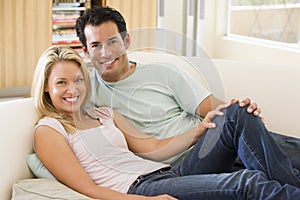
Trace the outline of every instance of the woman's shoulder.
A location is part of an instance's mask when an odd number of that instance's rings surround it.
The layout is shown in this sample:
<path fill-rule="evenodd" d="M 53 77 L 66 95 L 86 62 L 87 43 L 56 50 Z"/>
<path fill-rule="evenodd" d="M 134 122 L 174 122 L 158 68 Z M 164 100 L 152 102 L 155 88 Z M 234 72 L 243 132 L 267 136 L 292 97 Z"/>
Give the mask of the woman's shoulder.
<path fill-rule="evenodd" d="M 96 108 L 91 108 L 86 110 L 89 115 L 94 118 L 100 119 L 103 124 L 106 120 L 113 119 L 114 116 L 113 111 L 111 108 L 107 107 L 94 107 Z"/>
<path fill-rule="evenodd" d="M 40 119 L 35 127 L 35 131 L 38 127 L 43 126 L 47 126 L 63 134 L 66 133 L 66 132 L 63 126 L 57 119 L 50 117 L 44 117 Z"/>
<path fill-rule="evenodd" d="M 42 118 L 38 121 L 38 122 L 36 126 L 47 125 L 57 125 L 61 123 L 56 119 L 51 117 L 44 117 Z"/>

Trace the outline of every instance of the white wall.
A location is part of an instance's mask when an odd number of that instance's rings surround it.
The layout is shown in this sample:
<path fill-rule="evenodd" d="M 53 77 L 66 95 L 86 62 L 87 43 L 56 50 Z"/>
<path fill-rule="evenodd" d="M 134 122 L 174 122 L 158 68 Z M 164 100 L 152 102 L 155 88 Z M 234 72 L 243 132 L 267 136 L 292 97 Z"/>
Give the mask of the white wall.
<path fill-rule="evenodd" d="M 183 17 L 182 19 L 183 14 L 182 10 L 183 2 L 185 0 L 165 0 L 165 15 L 164 28 L 172 30 L 176 32 L 182 33 L 183 21 Z"/>
<path fill-rule="evenodd" d="M 165 13 L 165 17 L 158 17 L 158 28 L 161 28 L 179 33 L 187 40 L 186 47 L 186 51 L 187 55 L 190 55 L 192 51 L 191 43 L 193 36 L 193 16 L 185 16 L 189 11 L 183 12 L 184 8 L 188 9 L 189 5 L 189 0 L 164 0 L 165 5 L 164 7 Z M 214 0 L 206 0 L 205 2 L 207 9 L 208 7 L 208 12 L 205 11 L 205 20 L 199 20 L 197 25 L 198 25 L 197 43 L 198 43 L 200 47 L 205 47 L 204 51 L 211 57 L 213 50 L 213 46 L 212 44 L 213 38 L 211 37 L 214 32 L 215 17 L 211 10 L 214 10 Z M 200 2 L 198 2 L 199 7 Z"/>
<path fill-rule="evenodd" d="M 216 5 L 217 7 L 216 1 L 221 1 L 219 0 L 206 0 L 205 3 L 205 29 L 203 33 L 205 35 L 201 36 L 203 37 L 202 44 L 201 44 L 204 48 L 209 56 L 212 58 L 216 57 L 215 56 L 214 53 L 215 49 L 215 45 L 216 25 Z M 222 1 L 224 0 L 220 0 Z"/>

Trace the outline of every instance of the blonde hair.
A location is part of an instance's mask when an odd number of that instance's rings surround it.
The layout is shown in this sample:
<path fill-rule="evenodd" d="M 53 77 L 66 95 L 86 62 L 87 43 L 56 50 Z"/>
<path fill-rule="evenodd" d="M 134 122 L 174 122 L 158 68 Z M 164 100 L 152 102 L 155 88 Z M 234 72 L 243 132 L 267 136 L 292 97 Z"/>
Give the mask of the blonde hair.
<path fill-rule="evenodd" d="M 63 125 L 67 132 L 72 133 L 76 131 L 75 125 L 73 120 L 67 119 L 62 113 L 58 113 L 51 100 L 48 92 L 45 92 L 45 87 L 46 89 L 48 83 L 48 79 L 51 73 L 52 67 L 57 63 L 64 61 L 73 62 L 77 63 L 79 67 L 82 72 L 84 78 L 84 82 L 86 86 L 86 95 L 82 107 L 88 101 L 90 97 L 91 87 L 90 81 L 85 63 L 79 54 L 74 50 L 69 47 L 65 46 L 52 46 L 44 51 L 40 57 L 37 64 L 34 74 L 31 89 L 31 94 L 33 97 L 34 105 L 36 109 L 39 119 L 46 117 L 51 117 L 56 119 Z"/>

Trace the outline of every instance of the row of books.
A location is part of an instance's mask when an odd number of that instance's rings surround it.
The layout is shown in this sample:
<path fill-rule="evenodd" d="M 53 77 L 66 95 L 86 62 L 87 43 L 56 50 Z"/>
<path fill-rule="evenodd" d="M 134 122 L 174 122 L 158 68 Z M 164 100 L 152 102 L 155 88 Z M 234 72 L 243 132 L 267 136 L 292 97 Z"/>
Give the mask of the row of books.
<path fill-rule="evenodd" d="M 53 5 L 52 24 L 52 44 L 58 45 L 62 44 L 67 45 L 74 47 L 79 47 L 82 45 L 81 44 L 76 34 L 75 26 L 77 18 L 80 17 L 81 13 L 85 10 L 84 5 L 83 7 L 81 3 L 58 3 L 60 4 L 55 4 Z"/>

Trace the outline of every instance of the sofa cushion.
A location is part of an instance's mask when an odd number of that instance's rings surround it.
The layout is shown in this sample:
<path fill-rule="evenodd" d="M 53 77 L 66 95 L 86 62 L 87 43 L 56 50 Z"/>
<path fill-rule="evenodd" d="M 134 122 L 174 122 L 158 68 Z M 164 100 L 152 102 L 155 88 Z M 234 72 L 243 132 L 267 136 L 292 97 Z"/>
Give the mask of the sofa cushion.
<path fill-rule="evenodd" d="M 43 164 L 35 153 L 31 154 L 28 154 L 26 158 L 27 164 L 30 169 L 37 178 L 44 178 L 53 180 L 57 180 L 56 179 L 47 169 Z"/>
<path fill-rule="evenodd" d="M 24 179 L 22 180 L 17 182 L 13 185 L 13 189 L 12 200 L 34 200 L 32 199 L 45 200 L 55 199 L 58 200 L 88 200 L 92 199 L 75 191 L 54 180 L 44 179 Z"/>

